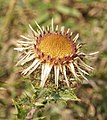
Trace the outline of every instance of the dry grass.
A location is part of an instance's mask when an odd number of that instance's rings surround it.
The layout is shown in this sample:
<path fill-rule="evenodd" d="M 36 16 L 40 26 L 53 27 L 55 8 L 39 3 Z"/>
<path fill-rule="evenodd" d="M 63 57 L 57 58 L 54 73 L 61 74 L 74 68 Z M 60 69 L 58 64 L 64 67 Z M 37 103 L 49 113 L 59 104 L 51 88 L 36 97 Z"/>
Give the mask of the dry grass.
<path fill-rule="evenodd" d="M 91 60 L 91 65 L 95 67 L 95 71 L 94 72 L 89 79 L 89 84 L 85 83 L 80 87 L 78 88 L 77 93 L 80 99 L 81 97 L 81 102 L 68 102 L 66 107 L 64 106 L 61 107 L 59 103 L 57 108 L 57 106 L 53 104 L 48 105 L 45 110 L 43 114 L 47 115 L 48 113 L 47 120 L 54 120 L 54 118 L 58 119 L 70 120 L 74 119 L 85 120 L 91 119 L 92 120 L 102 120 L 107 119 L 107 101 L 106 103 L 107 97 L 106 93 L 107 87 L 107 33 L 107 25 L 106 27 L 107 21 L 107 4 L 106 0 L 95 1 L 89 0 L 85 1 L 85 0 L 76 1 L 72 0 L 62 0 L 64 1 L 58 0 L 29 0 L 30 1 L 24 0 L 0 0 L 0 57 L 0 107 L 3 109 L 0 109 L 0 119 L 3 120 L 8 119 L 14 120 L 16 112 L 13 104 L 12 99 L 14 99 L 21 95 L 27 88 L 27 81 L 23 80 L 23 79 L 15 65 L 17 57 L 17 53 L 12 49 L 15 47 L 16 41 L 19 37 L 20 34 L 25 34 L 30 33 L 28 29 L 28 23 L 32 24 L 35 28 L 34 22 L 35 18 L 41 25 L 45 25 L 50 22 L 51 17 L 55 18 L 54 19 L 55 23 L 63 25 L 67 27 L 71 27 L 73 31 L 80 33 L 80 42 L 86 43 L 83 50 L 87 52 L 99 51 L 99 54 Z"/>

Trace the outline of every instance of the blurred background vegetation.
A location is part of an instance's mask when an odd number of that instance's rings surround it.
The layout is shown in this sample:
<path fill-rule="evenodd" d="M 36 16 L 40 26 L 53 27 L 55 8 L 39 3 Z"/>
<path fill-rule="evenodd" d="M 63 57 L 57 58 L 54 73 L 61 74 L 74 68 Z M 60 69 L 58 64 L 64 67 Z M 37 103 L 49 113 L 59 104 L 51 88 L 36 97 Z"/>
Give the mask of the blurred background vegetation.
<path fill-rule="evenodd" d="M 44 108 L 43 114 L 47 117 L 44 118 L 47 120 L 107 120 L 107 0 L 0 0 L 0 120 L 12 120 L 16 119 L 16 110 L 13 104 L 12 100 L 17 98 L 22 95 L 25 90 L 29 87 L 28 80 L 24 80 L 20 74 L 19 69 L 15 67 L 17 59 L 17 54 L 13 49 L 16 45 L 16 40 L 20 39 L 20 35 L 23 34 L 25 35 L 29 33 L 28 24 L 30 23 L 34 28 L 35 26 L 34 22 L 35 20 L 41 25 L 45 25 L 50 24 L 51 17 L 55 18 L 54 19 L 55 24 L 62 25 L 69 27 L 75 32 L 80 32 L 80 37 L 79 41 L 86 43 L 83 49 L 87 53 L 95 51 L 99 51 L 99 54 L 92 58 L 91 64 L 95 69 L 93 73 L 89 78 L 89 83 L 84 83 L 81 87 L 80 85 L 76 91 L 77 96 L 81 99 L 81 102 L 69 101 L 68 100 L 67 105 L 63 105 L 59 103 L 57 105 L 53 103 Z"/>

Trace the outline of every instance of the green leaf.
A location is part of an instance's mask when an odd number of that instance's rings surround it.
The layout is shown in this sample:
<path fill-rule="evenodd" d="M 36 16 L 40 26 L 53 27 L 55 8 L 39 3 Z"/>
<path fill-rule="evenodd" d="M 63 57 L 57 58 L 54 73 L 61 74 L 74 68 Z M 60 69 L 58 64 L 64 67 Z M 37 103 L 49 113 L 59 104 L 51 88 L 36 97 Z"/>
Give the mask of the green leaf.
<path fill-rule="evenodd" d="M 80 101 L 80 99 L 78 99 L 73 89 L 58 89 L 54 91 L 49 92 L 51 93 L 46 95 L 49 95 L 45 98 L 48 100 L 62 100 L 66 101 L 71 100 L 76 101 Z"/>
<path fill-rule="evenodd" d="M 18 103 L 14 100 L 13 99 L 13 103 L 16 109 L 17 113 L 15 114 L 17 114 L 17 118 L 20 118 L 18 119 L 23 118 L 24 120 L 26 113 L 25 109 L 22 109 L 24 108 L 20 106 L 19 103 Z"/>
<path fill-rule="evenodd" d="M 57 8 L 55 9 L 59 10 L 57 11 L 63 13 L 61 14 L 70 15 L 75 17 L 79 17 L 81 15 L 79 11 L 77 9 L 68 7 L 67 6 L 59 5 L 55 7 Z"/>

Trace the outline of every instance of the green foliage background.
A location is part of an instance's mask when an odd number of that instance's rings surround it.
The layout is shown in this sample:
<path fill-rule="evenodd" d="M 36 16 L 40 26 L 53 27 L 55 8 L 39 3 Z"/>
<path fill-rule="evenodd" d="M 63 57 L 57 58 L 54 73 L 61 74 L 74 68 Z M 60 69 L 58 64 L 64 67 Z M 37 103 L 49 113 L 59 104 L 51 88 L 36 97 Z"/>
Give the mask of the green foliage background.
<path fill-rule="evenodd" d="M 55 24 L 62 25 L 66 27 L 70 27 L 75 33 L 80 32 L 80 37 L 79 41 L 86 44 L 82 50 L 88 53 L 95 51 L 99 51 L 99 54 L 92 58 L 91 64 L 95 69 L 93 73 L 89 78 L 89 83 L 85 83 L 81 86 L 78 86 L 76 92 L 77 96 L 82 100 L 80 101 L 67 101 L 66 103 L 54 102 L 51 103 L 42 108 L 42 105 L 37 105 L 41 109 L 34 115 L 34 120 L 42 119 L 51 120 L 76 120 L 74 119 L 81 120 L 107 120 L 107 92 L 106 94 L 107 88 L 107 0 L 0 0 L 0 108 L 1 106 L 0 113 L 0 120 L 14 120 L 19 118 L 16 118 L 17 110 L 15 107 L 20 106 L 23 102 L 26 103 L 26 99 L 29 99 L 29 97 L 24 97 L 25 92 L 29 90 L 31 84 L 29 78 L 23 78 L 19 72 L 19 68 L 16 68 L 15 66 L 18 56 L 16 52 L 12 49 L 16 46 L 16 40 L 20 39 L 19 35 L 23 34 L 25 35 L 30 33 L 28 26 L 29 22 L 34 28 L 36 27 L 34 23 L 35 19 L 40 25 L 44 25 L 50 24 L 51 19 L 53 16 Z M 26 114 L 29 110 L 30 104 L 27 108 L 22 105 L 21 112 L 21 116 Z M 22 120 L 26 118 L 18 117 Z M 18 103 L 14 100 L 19 99 Z M 27 100 L 28 104 L 32 102 Z M 19 100 L 20 96 L 22 100 Z M 32 91 L 30 94 L 31 95 Z"/>

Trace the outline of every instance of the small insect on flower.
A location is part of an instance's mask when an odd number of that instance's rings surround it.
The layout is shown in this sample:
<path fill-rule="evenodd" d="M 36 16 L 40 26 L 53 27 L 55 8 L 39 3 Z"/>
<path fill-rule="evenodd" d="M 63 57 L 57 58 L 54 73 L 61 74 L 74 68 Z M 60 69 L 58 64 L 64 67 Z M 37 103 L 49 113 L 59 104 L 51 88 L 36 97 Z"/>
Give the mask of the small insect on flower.
<path fill-rule="evenodd" d="M 94 69 L 92 67 L 87 65 L 83 60 L 83 58 L 87 55 L 79 51 L 81 46 L 81 44 L 77 43 L 77 40 L 79 36 L 79 34 L 78 34 L 73 38 L 72 39 L 72 34 L 73 34 L 69 28 L 66 31 L 64 26 L 63 25 L 60 29 L 58 25 L 54 26 L 53 22 L 53 18 L 52 21 L 51 26 L 44 27 L 40 27 L 37 22 L 35 22 L 38 28 L 39 29 L 35 30 L 29 25 L 30 28 L 33 34 L 33 37 L 30 36 L 26 37 L 22 35 L 20 36 L 24 39 L 22 40 L 17 41 L 17 45 L 18 47 L 14 49 L 20 52 L 21 52 L 22 57 L 17 63 L 17 65 L 23 65 L 29 62 L 32 64 L 22 71 L 22 74 L 26 75 L 30 75 L 32 73 L 41 65 L 41 79 L 40 86 L 43 87 L 44 87 L 46 81 L 53 67 L 54 71 L 55 81 L 55 83 L 58 88 L 59 74 L 61 72 L 63 74 L 65 81 L 68 87 L 71 79 L 73 79 L 81 81 L 81 79 L 83 79 L 87 80 L 88 79 L 84 76 L 87 75 L 89 75 L 89 72 Z M 70 80 L 68 79 L 67 74 L 67 70 L 69 70 L 70 71 L 72 76 Z"/>

